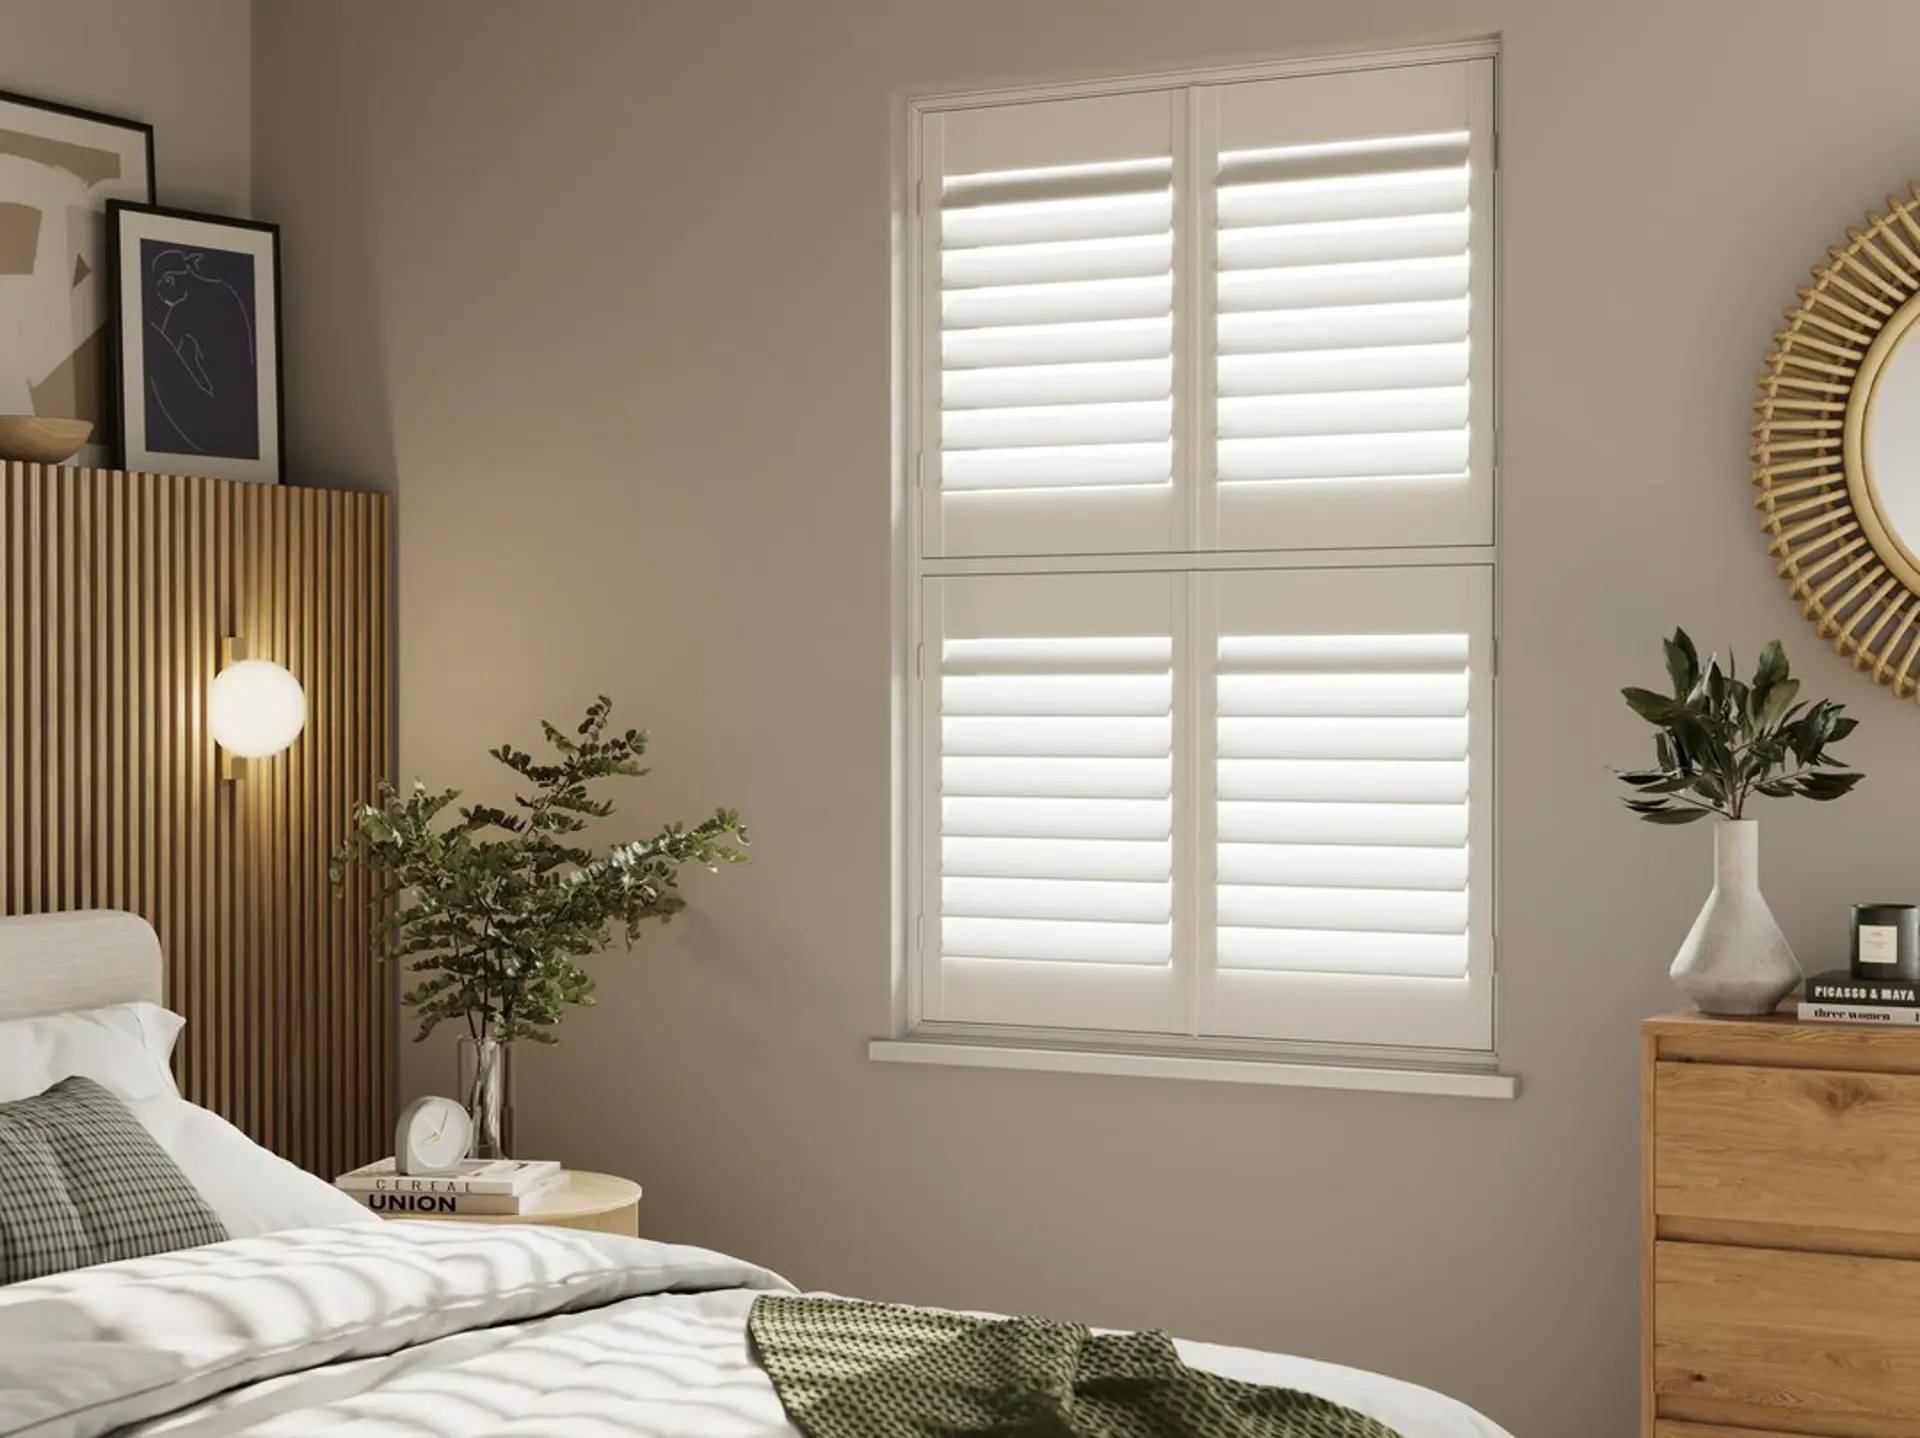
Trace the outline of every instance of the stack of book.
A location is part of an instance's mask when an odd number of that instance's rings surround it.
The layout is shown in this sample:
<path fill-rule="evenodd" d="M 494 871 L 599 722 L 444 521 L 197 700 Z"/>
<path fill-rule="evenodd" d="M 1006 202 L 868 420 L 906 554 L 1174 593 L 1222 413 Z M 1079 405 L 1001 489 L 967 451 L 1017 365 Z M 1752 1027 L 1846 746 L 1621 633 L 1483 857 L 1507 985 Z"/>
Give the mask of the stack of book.
<path fill-rule="evenodd" d="M 1863 979 L 1854 977 L 1848 969 L 1837 969 L 1808 978 L 1804 995 L 1798 1006 L 1798 1018 L 1809 1021 L 1897 1026 L 1920 1026 L 1920 983 L 1894 979 Z"/>
<path fill-rule="evenodd" d="M 383 1214 L 426 1218 L 454 1215 L 514 1215 L 534 1210 L 566 1187 L 567 1177 L 557 1161 L 521 1160 L 466 1160 L 452 1174 L 429 1176 L 398 1175 L 393 1158 L 385 1158 L 336 1178 L 336 1186 L 374 1211 Z"/>

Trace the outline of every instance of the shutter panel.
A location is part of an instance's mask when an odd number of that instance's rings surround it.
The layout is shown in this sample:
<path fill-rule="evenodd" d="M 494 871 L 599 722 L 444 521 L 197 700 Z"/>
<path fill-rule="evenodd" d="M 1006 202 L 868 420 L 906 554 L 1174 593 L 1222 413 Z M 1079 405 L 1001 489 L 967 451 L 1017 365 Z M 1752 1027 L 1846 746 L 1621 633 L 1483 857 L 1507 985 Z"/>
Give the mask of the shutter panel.
<path fill-rule="evenodd" d="M 1175 93 L 1153 92 L 939 113 L 923 121 L 922 262 L 922 473 L 927 555 L 971 555 L 1164 550 L 1174 545 L 1174 415 Z"/>
<path fill-rule="evenodd" d="M 1212 87 L 1202 95 L 1202 128 L 1215 138 L 1211 281 L 1213 543 L 1231 549 L 1491 544 L 1491 61 L 1470 61 Z"/>
<path fill-rule="evenodd" d="M 1211 753 L 1211 987 L 1203 1005 L 1203 1033 L 1472 1049 L 1490 1048 L 1491 578 L 1488 569 L 1461 567 L 1219 574 L 1200 577 L 1199 613 L 1212 639 L 1204 752 Z"/>
<path fill-rule="evenodd" d="M 1179 576 L 988 576 L 926 580 L 922 711 L 925 728 L 923 910 L 923 1016 L 938 1020 L 1137 1029 L 1165 1028 L 1178 1018 L 1174 862 L 1175 800 L 1174 722 Z"/>

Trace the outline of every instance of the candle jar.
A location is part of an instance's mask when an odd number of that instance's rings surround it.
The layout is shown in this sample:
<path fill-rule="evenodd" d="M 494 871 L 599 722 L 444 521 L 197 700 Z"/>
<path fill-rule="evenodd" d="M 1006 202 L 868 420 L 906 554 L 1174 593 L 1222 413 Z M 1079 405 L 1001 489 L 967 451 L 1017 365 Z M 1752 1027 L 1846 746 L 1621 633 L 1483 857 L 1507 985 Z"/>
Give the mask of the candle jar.
<path fill-rule="evenodd" d="M 1852 909 L 1851 974 L 1856 979 L 1920 982 L 1920 905 L 1902 904 L 1855 904 Z"/>

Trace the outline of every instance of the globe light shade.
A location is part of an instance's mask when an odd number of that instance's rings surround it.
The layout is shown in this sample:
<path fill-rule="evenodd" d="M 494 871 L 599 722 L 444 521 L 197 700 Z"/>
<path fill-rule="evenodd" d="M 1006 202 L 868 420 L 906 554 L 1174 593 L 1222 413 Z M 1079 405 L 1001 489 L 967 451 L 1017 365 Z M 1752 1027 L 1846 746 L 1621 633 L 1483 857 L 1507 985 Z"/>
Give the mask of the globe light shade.
<path fill-rule="evenodd" d="M 298 680 L 285 668 L 264 660 L 244 660 L 227 665 L 213 680 L 209 695 L 209 727 L 217 743 L 230 755 L 241 758 L 265 758 L 285 750 L 303 730 L 306 716 L 306 699 Z"/>

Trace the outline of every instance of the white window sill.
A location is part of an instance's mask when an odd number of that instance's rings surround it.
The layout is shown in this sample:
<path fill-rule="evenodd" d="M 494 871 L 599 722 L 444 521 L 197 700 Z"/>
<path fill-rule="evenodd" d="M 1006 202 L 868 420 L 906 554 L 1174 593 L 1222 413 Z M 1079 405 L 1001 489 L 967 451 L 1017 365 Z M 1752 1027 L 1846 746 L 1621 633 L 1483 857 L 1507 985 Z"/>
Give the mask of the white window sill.
<path fill-rule="evenodd" d="M 1354 1066 L 1293 1061 L 1010 1046 L 925 1039 L 878 1039 L 869 1042 L 869 1060 L 882 1062 L 1113 1075 L 1493 1099 L 1517 1098 L 1520 1083 L 1516 1075 L 1487 1071 Z"/>

